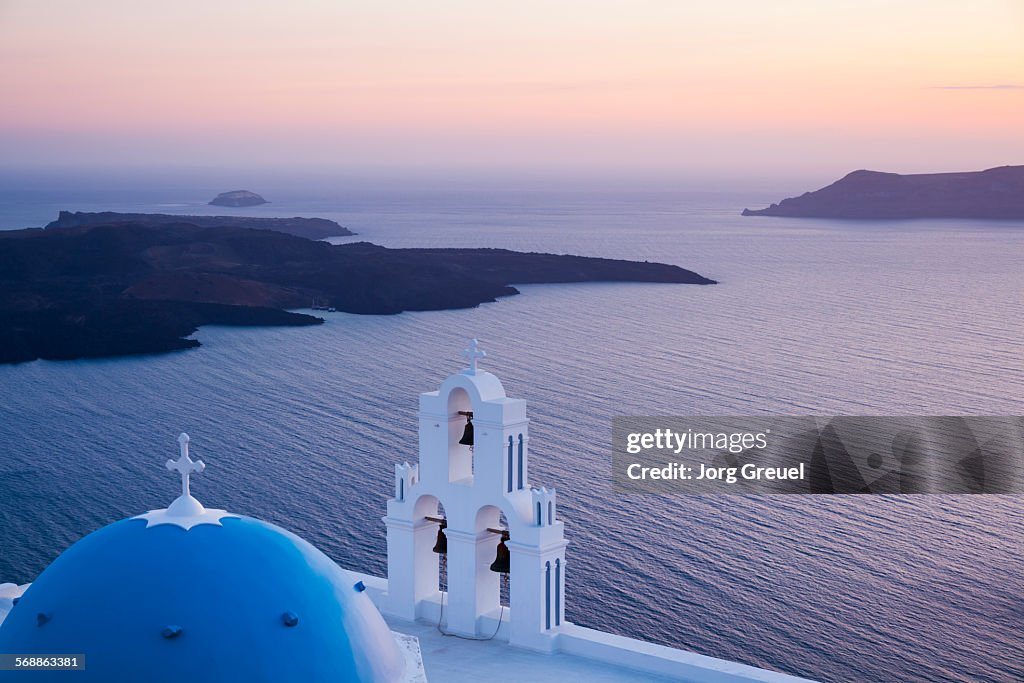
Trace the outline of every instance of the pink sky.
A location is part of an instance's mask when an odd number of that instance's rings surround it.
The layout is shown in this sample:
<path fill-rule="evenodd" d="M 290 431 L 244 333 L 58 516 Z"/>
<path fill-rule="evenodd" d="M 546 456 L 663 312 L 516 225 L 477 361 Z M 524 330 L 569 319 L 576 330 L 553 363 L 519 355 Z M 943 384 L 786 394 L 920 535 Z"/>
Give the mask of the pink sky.
<path fill-rule="evenodd" d="M 0 155 L 7 166 L 95 163 L 477 166 L 585 166 L 802 171 L 866 167 L 905 171 L 965 169 L 1024 162 L 1024 5 L 1020 0 L 840 0 L 590 1 L 488 3 L 453 0 L 443 3 L 348 0 L 147 3 L 134 1 L 42 2 L 0 0 Z"/>

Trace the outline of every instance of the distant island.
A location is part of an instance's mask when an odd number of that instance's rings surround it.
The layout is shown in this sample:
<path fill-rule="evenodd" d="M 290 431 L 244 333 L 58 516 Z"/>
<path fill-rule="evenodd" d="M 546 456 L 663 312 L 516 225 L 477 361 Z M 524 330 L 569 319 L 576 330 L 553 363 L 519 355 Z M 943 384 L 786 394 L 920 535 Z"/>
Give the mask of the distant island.
<path fill-rule="evenodd" d="M 769 216 L 863 219 L 957 218 L 980 219 L 1024 219 L 1024 166 L 1004 166 L 976 172 L 903 175 L 865 170 L 854 171 L 827 187 L 782 201 L 760 210 L 743 209 L 743 216 Z"/>
<path fill-rule="evenodd" d="M 310 239 L 323 239 L 328 237 L 351 236 L 356 234 L 332 220 L 320 218 L 303 218 L 299 217 L 285 218 L 263 217 L 201 216 L 105 212 L 78 212 L 60 211 L 57 219 L 46 225 L 45 229 L 77 227 L 89 225 L 109 225 L 119 223 L 129 223 L 149 226 L 186 223 L 201 227 L 235 227 L 262 230 L 272 230 Z"/>
<path fill-rule="evenodd" d="M 324 322 L 321 318 L 285 310 L 308 307 L 315 299 L 347 313 L 384 314 L 472 307 L 518 293 L 511 283 L 562 283 L 600 281 L 714 284 L 713 280 L 674 265 L 491 249 L 390 249 L 363 242 L 339 246 L 269 230 L 188 224 L 178 223 L 122 222 L 0 232 L 0 363 L 151 353 L 198 347 L 200 342 L 186 338 L 202 325 L 312 325 Z"/>
<path fill-rule="evenodd" d="M 210 205 L 232 207 L 243 207 L 254 206 L 269 203 L 263 197 L 255 193 L 245 190 L 235 190 L 222 193 L 209 202 Z"/>

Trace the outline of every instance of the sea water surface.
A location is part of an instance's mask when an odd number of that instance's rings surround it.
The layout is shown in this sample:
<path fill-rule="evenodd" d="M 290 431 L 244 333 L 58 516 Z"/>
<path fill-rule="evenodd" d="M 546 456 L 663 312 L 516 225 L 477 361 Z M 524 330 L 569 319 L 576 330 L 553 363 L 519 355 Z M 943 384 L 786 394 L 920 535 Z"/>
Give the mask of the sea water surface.
<path fill-rule="evenodd" d="M 487 246 L 670 262 L 721 281 L 712 287 L 639 284 L 522 286 L 522 294 L 473 309 L 377 317 L 326 313 L 327 325 L 309 328 L 200 328 L 198 350 L 158 356 L 0 366 L 0 581 L 28 582 L 74 540 L 104 524 L 170 503 L 178 484 L 162 464 L 177 453 L 176 435 L 186 430 L 207 468 L 192 487 L 202 502 L 284 525 L 317 545 L 346 568 L 385 573 L 384 513 L 395 462 L 416 460 L 417 397 L 463 365 L 459 353 L 474 335 L 489 354 L 483 366 L 499 375 L 511 396 L 527 399 L 531 421 L 531 483 L 556 487 L 568 539 L 567 617 L 576 623 L 830 682 L 879 683 L 940 681 L 1007 682 L 1024 680 L 1024 500 L 1010 496 L 662 496 L 617 494 L 610 483 L 611 418 L 620 414 L 1013 414 L 1024 413 L 1021 306 L 1024 301 L 1024 224 L 959 221 L 852 222 L 739 217 L 740 209 L 777 200 L 778 194 L 552 185 L 528 187 L 439 186 L 426 189 L 384 183 L 303 193 L 281 186 L 272 204 L 238 213 L 332 217 L 370 241 L 387 246 Z M 0 191 L 0 228 L 43 224 L 60 208 L 211 213 L 204 201 L 225 188 L 94 185 L 88 189 Z"/>

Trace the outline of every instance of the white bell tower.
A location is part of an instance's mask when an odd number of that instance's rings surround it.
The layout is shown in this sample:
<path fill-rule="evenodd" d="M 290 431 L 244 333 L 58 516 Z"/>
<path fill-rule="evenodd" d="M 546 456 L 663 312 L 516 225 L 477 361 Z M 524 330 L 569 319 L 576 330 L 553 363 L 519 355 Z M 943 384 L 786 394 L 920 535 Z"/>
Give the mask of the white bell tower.
<path fill-rule="evenodd" d="M 529 439 L 525 400 L 508 398 L 497 376 L 477 368 L 478 360 L 486 356 L 474 338 L 464 352 L 470 367 L 445 379 L 438 391 L 420 394 L 419 429 L 419 465 L 396 464 L 394 497 L 387 503 L 388 584 L 387 611 L 405 619 L 425 618 L 438 602 L 443 606 L 447 632 L 469 637 L 487 637 L 495 630 L 491 624 L 503 617 L 510 644 L 542 651 L 555 651 L 555 636 L 564 623 L 565 550 L 564 525 L 556 517 L 556 490 L 529 487 Z M 490 570 L 499 545 L 502 513 L 506 519 L 510 557 L 510 605 L 504 613 L 500 601 L 500 575 Z M 444 507 L 447 544 L 447 595 L 439 591 L 439 555 L 432 551 L 440 527 L 439 504 Z M 473 446 L 460 444 L 469 420 L 473 426 Z"/>

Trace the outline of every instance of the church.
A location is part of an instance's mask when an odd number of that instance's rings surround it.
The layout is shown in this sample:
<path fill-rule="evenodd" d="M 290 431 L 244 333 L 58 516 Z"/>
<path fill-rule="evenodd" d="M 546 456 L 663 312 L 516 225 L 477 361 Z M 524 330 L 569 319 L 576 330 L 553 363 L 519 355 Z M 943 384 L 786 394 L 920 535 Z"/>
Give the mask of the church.
<path fill-rule="evenodd" d="M 188 435 L 180 435 L 178 458 L 165 461 L 181 488 L 169 506 L 113 523 L 86 536 L 67 549 L 29 585 L 0 584 L 0 655 L 16 655 L 35 665 L 19 672 L 5 659 L 0 681 L 75 681 L 79 683 L 182 683 L 265 682 L 458 683 L 462 681 L 559 682 L 689 681 L 696 683 L 797 683 L 803 679 L 581 627 L 566 620 L 566 601 L 571 598 L 571 551 L 555 488 L 534 485 L 529 476 L 529 423 L 525 401 L 508 397 L 498 377 L 479 367 L 486 355 L 474 338 L 463 353 L 468 365 L 419 398 L 419 461 L 396 463 L 393 496 L 386 502 L 387 578 L 347 570 L 295 534 L 267 522 L 203 505 L 191 492 L 192 477 L 205 471 L 205 463 L 190 456 Z"/>

